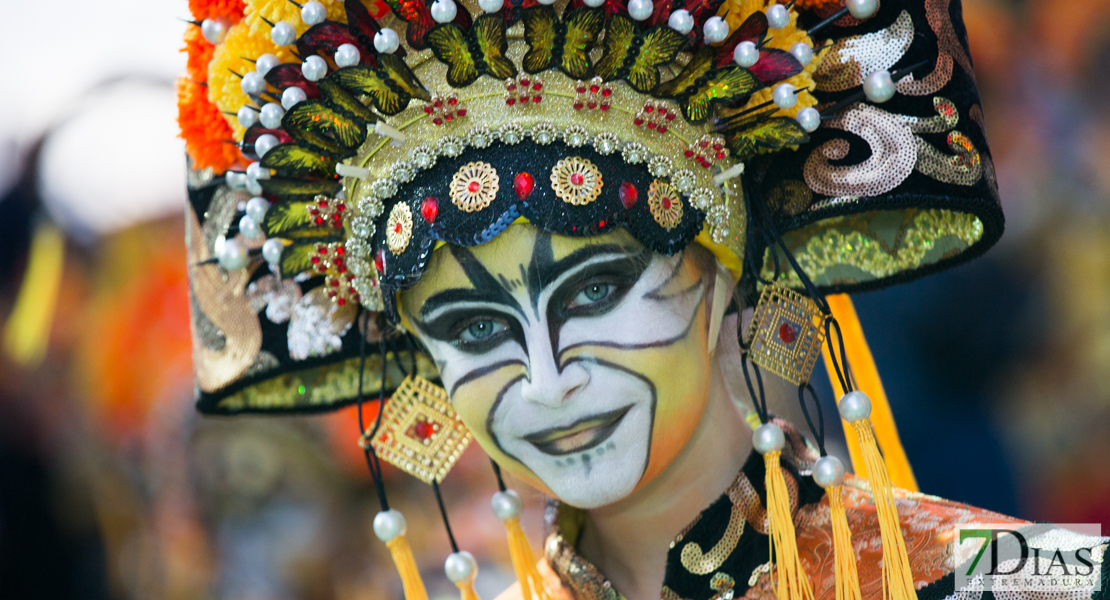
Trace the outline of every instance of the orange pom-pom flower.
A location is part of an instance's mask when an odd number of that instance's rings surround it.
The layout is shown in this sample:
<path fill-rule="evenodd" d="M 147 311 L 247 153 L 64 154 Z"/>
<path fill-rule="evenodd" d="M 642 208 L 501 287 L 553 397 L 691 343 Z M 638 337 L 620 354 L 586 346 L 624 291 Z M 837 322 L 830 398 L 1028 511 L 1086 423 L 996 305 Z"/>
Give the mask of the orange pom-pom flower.
<path fill-rule="evenodd" d="M 209 102 L 206 87 L 182 76 L 177 84 L 179 114 L 178 121 L 182 137 L 186 143 L 186 150 L 193 162 L 193 167 L 199 169 L 211 167 L 218 174 L 222 173 L 232 166 L 246 162 L 233 141 L 233 134 L 226 120 L 216 107 Z"/>

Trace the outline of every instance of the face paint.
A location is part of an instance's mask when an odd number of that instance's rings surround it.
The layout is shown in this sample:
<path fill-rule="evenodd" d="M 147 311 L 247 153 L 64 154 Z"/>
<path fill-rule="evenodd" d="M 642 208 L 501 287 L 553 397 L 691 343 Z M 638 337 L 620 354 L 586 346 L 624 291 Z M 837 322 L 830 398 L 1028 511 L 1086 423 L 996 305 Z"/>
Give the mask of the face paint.
<path fill-rule="evenodd" d="M 504 468 L 573 506 L 590 509 L 619 500 L 647 483 L 666 468 L 689 440 L 702 416 L 708 395 L 709 369 L 704 302 L 708 278 L 689 258 L 660 256 L 645 249 L 623 230 L 590 238 L 553 236 L 526 225 L 515 225 L 490 243 L 471 248 L 448 246 L 435 252 L 421 281 L 401 297 L 405 321 L 434 357 L 457 412 L 485 450 Z"/>

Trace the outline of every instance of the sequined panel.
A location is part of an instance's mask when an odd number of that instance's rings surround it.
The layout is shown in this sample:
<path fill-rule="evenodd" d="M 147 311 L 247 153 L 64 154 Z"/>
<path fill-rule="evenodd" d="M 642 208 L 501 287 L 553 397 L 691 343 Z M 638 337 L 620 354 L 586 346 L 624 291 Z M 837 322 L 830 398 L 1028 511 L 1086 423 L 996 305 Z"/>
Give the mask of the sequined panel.
<path fill-rule="evenodd" d="M 951 131 L 947 138 L 948 145 L 956 153 L 952 155 L 945 154 L 921 138 L 917 137 L 918 153 L 918 162 L 915 166 L 916 170 L 936 180 L 955 185 L 971 186 L 978 182 L 982 176 L 983 168 L 978 151 L 968 137 L 957 131 Z"/>
<path fill-rule="evenodd" d="M 867 104 L 856 103 L 841 116 L 827 121 L 825 126 L 845 130 L 862 138 L 869 146 L 870 156 L 859 164 L 834 166 L 829 162 L 844 159 L 848 154 L 850 146 L 846 139 L 833 139 L 816 148 L 807 158 L 804 168 L 805 181 L 814 192 L 830 196 L 880 196 L 898 187 L 914 169 L 917 156 L 915 139 L 912 131 L 901 117 Z"/>
<path fill-rule="evenodd" d="M 717 570 L 734 550 L 744 530 L 745 522 L 743 509 L 734 503 L 727 527 L 719 541 L 709 551 L 703 551 L 702 547 L 696 542 L 689 542 L 684 545 L 681 551 L 681 563 L 689 572 L 699 575 L 706 575 Z"/>
<path fill-rule="evenodd" d="M 914 38 L 913 20 L 908 12 L 902 11 L 894 22 L 887 28 L 871 33 L 843 38 L 837 41 L 824 56 L 813 76 L 819 91 L 842 91 L 861 85 L 867 75 L 875 71 L 889 69 L 902 58 Z"/>

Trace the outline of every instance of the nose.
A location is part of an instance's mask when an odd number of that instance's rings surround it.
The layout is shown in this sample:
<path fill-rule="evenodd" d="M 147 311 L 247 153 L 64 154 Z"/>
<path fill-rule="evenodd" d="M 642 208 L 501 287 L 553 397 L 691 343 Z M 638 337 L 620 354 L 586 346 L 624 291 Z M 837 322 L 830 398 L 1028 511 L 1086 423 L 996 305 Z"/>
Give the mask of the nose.
<path fill-rule="evenodd" d="M 569 363 L 560 371 L 555 359 L 550 343 L 545 340 L 537 344 L 530 344 L 529 353 L 529 376 L 522 384 L 521 397 L 526 401 L 552 407 L 557 406 L 565 402 L 578 390 L 586 386 L 590 379 L 589 373 L 579 361 Z"/>

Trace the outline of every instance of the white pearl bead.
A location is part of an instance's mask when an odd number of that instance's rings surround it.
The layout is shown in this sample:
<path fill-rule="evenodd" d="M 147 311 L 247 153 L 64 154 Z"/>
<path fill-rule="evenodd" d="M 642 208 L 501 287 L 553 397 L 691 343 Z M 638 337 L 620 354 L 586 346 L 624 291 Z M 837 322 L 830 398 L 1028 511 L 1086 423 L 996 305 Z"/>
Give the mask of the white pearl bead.
<path fill-rule="evenodd" d="M 323 4 L 316 0 L 311 0 L 303 5 L 301 9 L 301 16 L 302 20 L 306 25 L 313 26 L 323 22 L 327 19 L 327 11 Z"/>
<path fill-rule="evenodd" d="M 825 488 L 842 485 L 845 475 L 845 467 L 842 461 L 836 457 L 831 455 L 819 458 L 815 463 L 812 470 L 812 475 L 814 480 L 820 487 Z"/>
<path fill-rule="evenodd" d="M 266 240 L 262 247 L 262 256 L 269 264 L 274 265 L 279 264 L 285 245 L 284 241 L 274 238 Z"/>
<path fill-rule="evenodd" d="M 510 489 L 503 492 L 499 491 L 494 494 L 491 500 L 491 507 L 495 517 L 502 521 L 517 517 L 522 513 L 522 501 L 519 495 L 516 491 Z"/>
<path fill-rule="evenodd" d="M 585 5 L 594 8 L 602 6 L 605 2 L 605 0 L 583 0 Z"/>
<path fill-rule="evenodd" d="M 297 104 L 307 99 L 306 93 L 300 87 L 294 86 L 290 86 L 284 90 L 281 100 L 282 106 L 287 110 L 291 109 Z"/>
<path fill-rule="evenodd" d="M 495 13 L 501 10 L 504 5 L 504 0 L 478 0 L 479 7 L 486 13 Z"/>
<path fill-rule="evenodd" d="M 813 55 L 812 47 L 804 42 L 797 42 L 790 48 L 790 52 L 794 57 L 803 67 L 808 65 L 812 61 Z"/>
<path fill-rule="evenodd" d="M 242 189 L 246 184 L 246 177 L 245 173 L 232 171 L 227 171 L 225 175 L 225 180 L 229 188 L 235 190 Z"/>
<path fill-rule="evenodd" d="M 703 27 L 704 38 L 706 43 L 713 44 L 724 41 L 729 36 L 729 24 L 722 18 L 717 16 L 713 16 L 706 21 Z"/>
<path fill-rule="evenodd" d="M 253 195 L 263 194 L 263 189 L 257 179 L 247 177 L 246 182 L 245 189 Z"/>
<path fill-rule="evenodd" d="M 264 77 L 271 69 L 281 64 L 280 59 L 275 55 L 271 53 L 265 53 L 258 57 L 255 63 L 256 71 Z"/>
<path fill-rule="evenodd" d="M 886 70 L 879 70 L 868 75 L 863 84 L 864 93 L 869 100 L 874 103 L 883 103 L 889 100 L 895 95 L 896 89 L 893 81 L 890 72 Z"/>
<path fill-rule="evenodd" d="M 742 41 L 734 48 L 733 57 L 735 62 L 740 66 L 746 68 L 750 67 L 758 62 L 760 55 L 759 50 L 753 42 L 749 41 Z"/>
<path fill-rule="evenodd" d="M 209 42 L 213 44 L 219 44 L 223 42 L 231 25 L 230 21 L 224 17 L 219 17 L 215 19 L 205 19 L 201 24 L 201 29 L 203 37 Z"/>
<path fill-rule="evenodd" d="M 239 240 L 233 239 L 229 239 L 224 241 L 223 245 L 219 249 L 217 260 L 219 265 L 224 269 L 228 271 L 232 271 L 244 268 L 248 264 L 250 259 L 247 249 Z"/>
<path fill-rule="evenodd" d="M 846 6 L 853 17 L 859 20 L 865 20 L 873 16 L 877 11 L 879 7 L 879 0 L 846 0 Z"/>
<path fill-rule="evenodd" d="M 677 31 L 685 35 L 691 31 L 694 25 L 694 21 L 688 10 L 681 9 L 673 12 L 668 19 L 668 26 Z"/>
<path fill-rule="evenodd" d="M 240 125 L 245 128 L 249 128 L 258 122 L 259 118 L 259 113 L 254 109 L 247 106 L 242 106 L 237 113 L 237 120 Z"/>
<path fill-rule="evenodd" d="M 334 56 L 336 64 L 340 67 L 347 67 L 359 64 L 361 59 L 360 52 L 357 47 L 348 43 L 346 43 L 339 46 Z"/>
<path fill-rule="evenodd" d="M 651 16 L 654 8 L 652 0 L 630 0 L 628 3 L 629 16 L 634 20 L 641 21 L 645 20 Z"/>
<path fill-rule="evenodd" d="M 241 91 L 249 95 L 258 95 L 266 89 L 266 82 L 262 75 L 254 71 L 244 75 L 240 82 Z"/>
<path fill-rule="evenodd" d="M 799 111 L 795 118 L 801 127 L 807 132 L 813 132 L 820 126 L 821 116 L 819 112 L 814 107 L 806 107 Z"/>
<path fill-rule="evenodd" d="M 277 137 L 271 134 L 261 134 L 256 140 L 254 145 L 255 153 L 261 158 L 275 146 L 279 145 L 279 141 Z"/>
<path fill-rule="evenodd" d="M 789 12 L 785 6 L 776 3 L 766 9 L 766 15 L 768 23 L 768 27 L 772 29 L 780 29 L 786 27 L 789 23 L 790 17 Z"/>
<path fill-rule="evenodd" d="M 792 108 L 796 104 L 797 98 L 794 86 L 788 83 L 782 83 L 774 88 L 772 95 L 772 100 L 777 107 L 784 110 Z"/>
<path fill-rule="evenodd" d="M 405 519 L 401 513 L 393 508 L 388 510 L 380 512 L 375 516 L 373 523 L 374 534 L 383 542 L 388 542 L 406 533 L 406 523 Z"/>
<path fill-rule="evenodd" d="M 478 565 L 473 555 L 465 551 L 461 551 L 450 554 L 445 562 L 445 573 L 449 581 L 455 584 L 472 581 L 476 576 L 478 572 Z"/>
<path fill-rule="evenodd" d="M 753 431 L 753 446 L 755 450 L 761 454 L 776 451 L 781 451 L 785 444 L 785 437 L 781 428 L 773 423 L 765 423 Z"/>
<path fill-rule="evenodd" d="M 270 203 L 265 198 L 256 196 L 251 198 L 247 203 L 245 209 L 246 214 L 260 224 L 264 222 L 265 215 L 270 207 Z"/>
<path fill-rule="evenodd" d="M 384 54 L 392 54 L 399 48 L 399 37 L 396 31 L 390 28 L 384 28 L 374 35 L 374 45 L 377 52 Z"/>
<path fill-rule="evenodd" d="M 289 23 L 285 21 L 280 21 L 274 25 L 271 31 L 271 41 L 278 46 L 289 46 L 295 43 L 297 35 L 294 27 Z"/>
<path fill-rule="evenodd" d="M 457 14 L 457 6 L 454 0 L 435 0 L 431 7 L 431 14 L 434 20 L 438 23 L 449 23 L 453 21 Z"/>
<path fill-rule="evenodd" d="M 262 126 L 268 129 L 273 129 L 281 127 L 281 121 L 285 113 L 284 109 L 279 104 L 270 102 L 264 105 L 259 114 L 259 122 L 261 122 Z"/>
<path fill-rule="evenodd" d="M 246 170 L 246 175 L 248 180 L 253 179 L 257 181 L 271 178 L 269 169 L 262 167 L 258 161 L 256 161 L 249 164 Z"/>
<path fill-rule="evenodd" d="M 262 236 L 263 232 L 256 221 L 248 215 L 244 215 L 239 222 L 239 232 L 246 237 L 252 239 L 256 239 Z"/>
<path fill-rule="evenodd" d="M 307 80 L 315 82 L 324 77 L 327 72 L 327 64 L 325 60 L 319 56 L 315 55 L 306 58 L 301 67 L 302 73 Z"/>
<path fill-rule="evenodd" d="M 851 423 L 869 418 L 871 411 L 871 401 L 863 392 L 857 391 L 853 391 L 842 396 L 838 404 L 838 410 L 843 420 Z"/>

